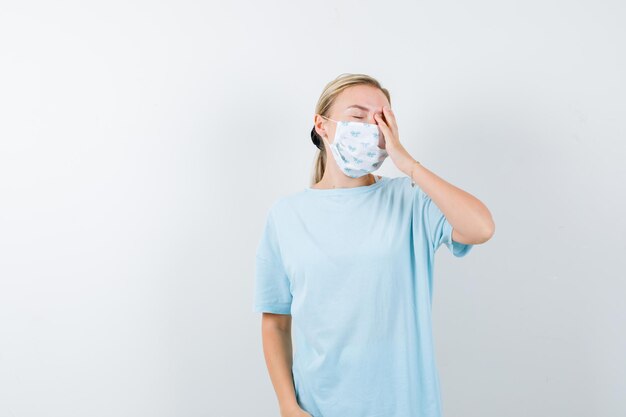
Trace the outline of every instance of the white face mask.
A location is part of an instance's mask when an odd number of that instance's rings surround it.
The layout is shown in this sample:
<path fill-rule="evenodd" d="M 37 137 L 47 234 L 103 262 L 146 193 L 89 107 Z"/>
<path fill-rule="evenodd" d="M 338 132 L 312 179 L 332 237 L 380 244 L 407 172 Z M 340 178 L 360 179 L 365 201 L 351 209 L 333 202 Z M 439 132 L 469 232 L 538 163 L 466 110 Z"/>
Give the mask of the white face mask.
<path fill-rule="evenodd" d="M 335 160 L 342 171 L 348 176 L 355 178 L 360 177 L 378 169 L 388 154 L 385 149 L 379 148 L 379 132 L 378 125 L 366 123 L 349 121 L 338 121 L 322 116 L 327 119 L 336 122 L 336 129 L 334 141 L 330 144 Z"/>

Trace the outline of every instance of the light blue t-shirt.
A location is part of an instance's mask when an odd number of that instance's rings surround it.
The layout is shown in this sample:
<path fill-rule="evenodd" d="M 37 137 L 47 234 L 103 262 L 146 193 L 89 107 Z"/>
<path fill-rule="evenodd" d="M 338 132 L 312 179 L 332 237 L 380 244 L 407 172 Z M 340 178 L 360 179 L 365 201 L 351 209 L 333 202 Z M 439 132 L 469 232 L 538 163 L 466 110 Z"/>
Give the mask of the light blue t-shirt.
<path fill-rule="evenodd" d="M 292 371 L 297 400 L 301 407 L 314 417 L 441 417 L 442 410 L 439 381 L 433 346 L 431 313 L 435 251 L 443 244 L 457 257 L 465 256 L 473 246 L 452 241 L 452 226 L 434 202 L 408 177 L 383 177 L 373 184 L 350 188 L 320 189 L 309 188 L 277 199 L 270 208 L 256 255 L 255 287 L 253 311 L 292 315 L 293 364 Z"/>

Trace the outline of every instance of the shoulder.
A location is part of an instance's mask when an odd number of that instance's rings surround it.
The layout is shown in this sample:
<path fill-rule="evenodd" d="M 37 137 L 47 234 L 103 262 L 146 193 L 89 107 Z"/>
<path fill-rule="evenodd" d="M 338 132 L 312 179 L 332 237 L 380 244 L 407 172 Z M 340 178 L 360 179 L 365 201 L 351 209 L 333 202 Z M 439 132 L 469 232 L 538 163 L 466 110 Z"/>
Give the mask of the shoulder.
<path fill-rule="evenodd" d="M 416 209 L 424 204 L 428 197 L 419 186 L 418 184 L 413 182 L 411 178 L 407 176 L 399 176 L 401 177 L 389 178 L 387 188 L 392 199 L 405 207 L 409 207 L 412 209 Z"/>
<path fill-rule="evenodd" d="M 387 183 L 387 187 L 392 192 L 396 194 L 408 195 L 412 195 L 417 192 L 418 188 L 417 184 L 413 184 L 413 182 L 410 177 L 404 176 L 398 177 L 392 177 L 388 178 Z"/>
<path fill-rule="evenodd" d="M 418 184 L 413 181 L 410 177 L 406 176 L 402 176 L 393 179 L 397 182 L 396 183 L 397 187 L 405 191 L 415 194 L 417 194 L 422 191 Z"/>
<path fill-rule="evenodd" d="M 269 211 L 270 214 L 276 217 L 283 217 L 287 212 L 295 210 L 293 209 L 302 203 L 301 202 L 304 198 L 305 194 L 302 192 L 296 192 L 289 194 L 280 196 L 275 199 L 270 206 Z"/>
<path fill-rule="evenodd" d="M 411 187 L 411 182 L 412 182 L 410 178 L 406 176 L 402 176 L 398 177 L 389 177 L 388 180 L 389 185 L 392 186 L 396 187 L 401 188 Z"/>

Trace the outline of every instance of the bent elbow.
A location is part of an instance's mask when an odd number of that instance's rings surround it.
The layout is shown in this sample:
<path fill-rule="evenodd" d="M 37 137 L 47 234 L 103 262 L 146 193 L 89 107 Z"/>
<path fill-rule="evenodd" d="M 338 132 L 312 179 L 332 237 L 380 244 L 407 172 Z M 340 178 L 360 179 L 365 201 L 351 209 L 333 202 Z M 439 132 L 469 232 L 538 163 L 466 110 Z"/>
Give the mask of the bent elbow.
<path fill-rule="evenodd" d="M 481 241 L 480 243 L 484 243 L 491 239 L 495 233 L 495 224 L 492 220 L 488 226 L 484 228 L 484 230 L 482 234 Z"/>

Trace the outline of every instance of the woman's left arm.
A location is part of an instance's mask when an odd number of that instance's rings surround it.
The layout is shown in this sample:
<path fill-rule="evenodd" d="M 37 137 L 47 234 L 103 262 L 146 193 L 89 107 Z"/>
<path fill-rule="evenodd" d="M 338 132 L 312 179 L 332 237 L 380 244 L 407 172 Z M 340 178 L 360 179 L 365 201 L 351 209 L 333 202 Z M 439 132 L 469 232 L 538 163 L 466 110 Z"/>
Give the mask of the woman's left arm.
<path fill-rule="evenodd" d="M 480 244 L 489 240 L 495 232 L 495 224 L 488 208 L 478 199 L 469 193 L 457 187 L 441 178 L 416 161 L 408 171 L 404 171 L 431 199 L 443 213 L 453 227 L 452 240 L 466 244 Z"/>
<path fill-rule="evenodd" d="M 390 108 L 383 106 L 384 120 L 378 113 L 374 116 L 384 136 L 386 150 L 396 166 L 416 183 L 431 199 L 446 217 L 453 228 L 452 239 L 457 242 L 467 244 L 482 244 L 491 238 L 495 232 L 495 224 L 488 208 L 476 197 L 446 181 L 425 167 L 413 158 L 400 143 L 396 119 Z"/>

